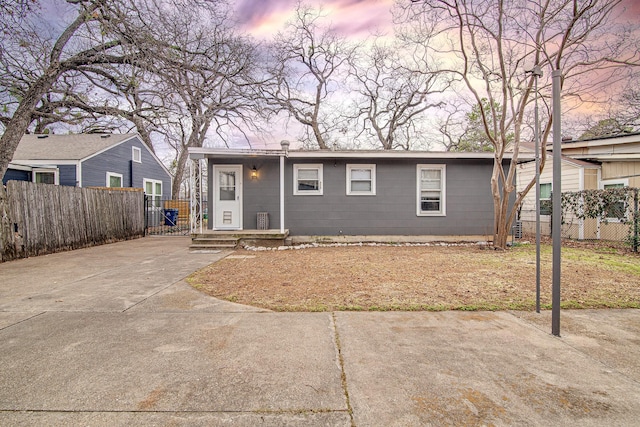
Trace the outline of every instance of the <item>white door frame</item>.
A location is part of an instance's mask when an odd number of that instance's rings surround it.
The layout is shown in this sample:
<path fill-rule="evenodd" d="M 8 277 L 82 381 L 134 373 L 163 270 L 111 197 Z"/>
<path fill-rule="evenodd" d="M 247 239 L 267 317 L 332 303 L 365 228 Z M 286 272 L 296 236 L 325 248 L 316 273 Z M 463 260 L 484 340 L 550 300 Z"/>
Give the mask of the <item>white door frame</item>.
<path fill-rule="evenodd" d="M 213 184 L 214 188 L 213 195 L 213 230 L 243 230 L 243 165 L 213 165 Z M 220 191 L 218 175 L 220 171 L 236 171 L 235 192 L 236 201 L 220 201 Z M 225 219 L 224 214 L 231 214 L 230 224 L 224 224 Z M 223 204 L 226 204 L 229 210 L 225 210 Z"/>

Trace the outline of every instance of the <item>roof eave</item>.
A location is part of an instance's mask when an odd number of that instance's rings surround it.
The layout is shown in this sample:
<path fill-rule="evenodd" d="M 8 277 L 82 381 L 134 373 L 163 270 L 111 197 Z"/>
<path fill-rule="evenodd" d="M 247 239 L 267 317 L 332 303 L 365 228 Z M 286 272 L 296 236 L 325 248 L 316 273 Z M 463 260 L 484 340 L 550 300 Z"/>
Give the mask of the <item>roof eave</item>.
<path fill-rule="evenodd" d="M 329 158 L 336 159 L 340 158 L 349 159 L 454 159 L 494 159 L 494 153 L 488 152 L 435 152 L 413 151 L 389 151 L 385 150 L 369 151 L 331 151 L 327 150 L 305 151 L 261 150 L 233 149 L 215 149 L 200 147 L 192 147 L 188 149 L 190 159 L 215 158 L 242 158 L 280 156 L 284 156 L 294 159 L 314 159 Z M 512 160 L 513 154 L 509 153 L 505 153 L 504 160 Z"/>

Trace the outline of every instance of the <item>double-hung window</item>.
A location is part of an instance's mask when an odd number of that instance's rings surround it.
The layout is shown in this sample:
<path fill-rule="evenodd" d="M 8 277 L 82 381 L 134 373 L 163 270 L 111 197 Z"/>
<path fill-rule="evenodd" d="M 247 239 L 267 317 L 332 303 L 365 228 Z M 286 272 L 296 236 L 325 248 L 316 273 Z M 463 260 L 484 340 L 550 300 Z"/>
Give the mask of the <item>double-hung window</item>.
<path fill-rule="evenodd" d="M 141 149 L 138 147 L 132 147 L 132 161 L 137 163 L 141 163 Z"/>
<path fill-rule="evenodd" d="M 59 183 L 59 179 L 58 170 L 44 169 L 33 169 L 33 181 L 37 183 L 53 184 L 58 185 Z"/>
<path fill-rule="evenodd" d="M 323 189 L 322 185 L 323 179 L 323 164 L 295 164 L 293 169 L 294 177 L 293 181 L 294 187 L 293 189 L 294 195 L 323 195 Z"/>
<path fill-rule="evenodd" d="M 616 222 L 627 219 L 627 212 L 628 208 L 627 205 L 626 200 L 622 199 L 608 205 L 605 210 L 606 214 L 605 214 L 607 221 L 612 222 Z M 628 186 L 628 179 L 619 179 L 617 180 L 603 180 L 601 186 L 604 190 L 610 189 L 621 188 Z"/>
<path fill-rule="evenodd" d="M 346 177 L 346 195 L 376 195 L 376 167 L 372 164 L 347 164 L 346 169 L 347 174 Z"/>
<path fill-rule="evenodd" d="M 442 216 L 446 215 L 446 165 L 417 164 L 417 216 Z"/>
<path fill-rule="evenodd" d="M 118 188 L 123 187 L 123 175 L 121 174 L 111 172 L 107 172 L 106 175 L 106 186 L 109 187 Z"/>
<path fill-rule="evenodd" d="M 540 215 L 552 215 L 552 183 L 540 183 Z"/>
<path fill-rule="evenodd" d="M 163 192 L 162 185 L 162 181 L 158 180 L 150 179 L 143 179 L 145 193 L 147 197 L 149 197 L 151 201 L 151 206 L 160 207 L 162 203 L 162 196 Z"/>

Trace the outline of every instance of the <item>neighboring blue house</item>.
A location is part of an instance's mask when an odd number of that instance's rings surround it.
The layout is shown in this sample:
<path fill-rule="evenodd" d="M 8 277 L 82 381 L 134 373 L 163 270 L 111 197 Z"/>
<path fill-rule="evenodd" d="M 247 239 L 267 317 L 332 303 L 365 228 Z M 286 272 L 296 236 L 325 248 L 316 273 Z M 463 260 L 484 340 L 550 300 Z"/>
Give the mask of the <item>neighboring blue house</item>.
<path fill-rule="evenodd" d="M 16 150 L 3 179 L 3 184 L 10 180 L 19 180 L 70 186 L 87 187 L 120 187 L 143 188 L 146 194 L 156 199 L 169 199 L 171 195 L 172 176 L 155 154 L 149 150 L 138 134 L 76 134 L 74 135 L 25 135 Z"/>
<path fill-rule="evenodd" d="M 227 150 L 204 148 L 189 148 L 190 159 L 206 161 L 208 173 L 208 230 L 253 230 L 261 228 L 261 218 L 268 214 L 270 229 L 293 236 L 492 236 L 494 223 L 493 200 L 490 186 L 494 153 L 417 152 L 413 151 L 307 151 L 287 150 L 286 144 L 283 150 Z M 508 168 L 509 158 L 506 154 L 504 168 Z"/>

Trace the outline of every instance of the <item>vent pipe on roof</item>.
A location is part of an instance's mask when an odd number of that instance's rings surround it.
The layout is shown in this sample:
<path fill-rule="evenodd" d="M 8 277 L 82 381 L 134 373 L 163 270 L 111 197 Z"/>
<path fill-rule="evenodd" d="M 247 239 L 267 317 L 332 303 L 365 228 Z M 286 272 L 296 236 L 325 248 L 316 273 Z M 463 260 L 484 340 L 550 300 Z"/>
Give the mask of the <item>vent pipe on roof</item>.
<path fill-rule="evenodd" d="M 111 137 L 111 135 L 109 134 L 104 134 L 100 136 L 101 138 L 105 139 Z"/>
<path fill-rule="evenodd" d="M 46 134 L 40 134 L 36 136 L 38 137 L 36 138 L 41 139 L 48 138 L 48 135 Z"/>
<path fill-rule="evenodd" d="M 287 140 L 282 140 L 281 143 L 280 142 L 283 151 L 288 152 L 290 146 L 290 142 Z"/>

